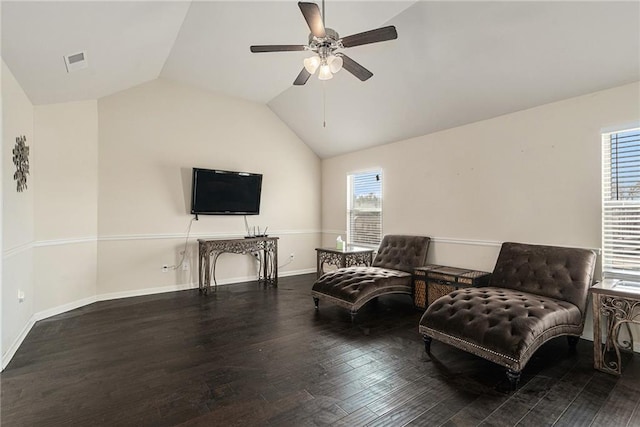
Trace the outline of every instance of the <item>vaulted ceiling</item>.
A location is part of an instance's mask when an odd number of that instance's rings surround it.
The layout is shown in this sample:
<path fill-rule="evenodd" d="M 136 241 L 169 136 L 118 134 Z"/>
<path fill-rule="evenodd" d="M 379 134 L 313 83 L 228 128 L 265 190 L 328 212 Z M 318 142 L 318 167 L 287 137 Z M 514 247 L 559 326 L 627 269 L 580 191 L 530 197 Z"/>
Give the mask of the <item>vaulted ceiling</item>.
<path fill-rule="evenodd" d="M 291 86 L 308 52 L 249 53 L 250 44 L 306 44 L 309 30 L 294 0 L 264 1 L 202 1 L 20 2 L 2 1 L 2 57 L 35 105 L 98 98 L 161 77 L 266 104 L 322 158 L 421 135 L 640 80 L 640 3 L 636 1 L 570 1 L 566 2 L 536 1 L 358 1 L 326 0 L 325 24 L 344 36 L 387 25 L 396 25 L 398 40 L 349 48 L 345 52 L 375 74 L 364 83 L 343 70 L 324 83 L 312 77 L 305 86 Z M 89 68 L 67 74 L 62 56 L 85 50 Z"/>

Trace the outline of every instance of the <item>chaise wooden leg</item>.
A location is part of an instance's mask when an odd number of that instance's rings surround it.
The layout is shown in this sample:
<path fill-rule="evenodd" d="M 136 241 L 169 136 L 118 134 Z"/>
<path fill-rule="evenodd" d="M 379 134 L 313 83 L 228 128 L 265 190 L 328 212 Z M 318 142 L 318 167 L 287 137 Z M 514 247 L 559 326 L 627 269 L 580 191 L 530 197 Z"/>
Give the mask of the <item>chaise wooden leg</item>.
<path fill-rule="evenodd" d="M 569 348 L 571 351 L 575 351 L 579 340 L 579 337 L 575 336 L 572 336 L 568 335 L 567 338 L 569 346 Z"/>
<path fill-rule="evenodd" d="M 319 308 L 319 298 L 315 297 L 313 297 L 314 305 L 315 305 L 315 309 L 318 310 Z"/>
<path fill-rule="evenodd" d="M 350 313 L 351 318 L 351 322 L 354 323 L 355 321 L 355 319 L 357 311 L 353 310 L 351 310 Z"/>
<path fill-rule="evenodd" d="M 430 350 L 432 339 L 433 338 L 426 335 L 423 335 L 423 340 L 425 345 L 425 349 L 426 353 L 430 355 Z"/>
<path fill-rule="evenodd" d="M 515 391 L 517 388 L 518 383 L 521 375 L 521 371 L 516 371 L 509 369 L 507 369 L 506 374 L 511 386 L 511 391 Z"/>

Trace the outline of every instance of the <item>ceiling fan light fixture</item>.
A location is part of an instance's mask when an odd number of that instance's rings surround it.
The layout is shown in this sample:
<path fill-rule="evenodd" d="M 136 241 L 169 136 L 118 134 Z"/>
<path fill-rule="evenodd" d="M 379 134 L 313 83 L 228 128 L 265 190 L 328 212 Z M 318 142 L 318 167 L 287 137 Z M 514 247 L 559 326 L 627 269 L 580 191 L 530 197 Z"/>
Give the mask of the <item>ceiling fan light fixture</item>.
<path fill-rule="evenodd" d="M 303 60 L 304 67 L 310 74 L 314 74 L 316 70 L 317 70 L 321 63 L 321 60 L 319 56 L 315 55 L 314 56 L 306 58 Z"/>
<path fill-rule="evenodd" d="M 306 1 L 299 1 L 298 6 L 310 30 L 307 45 L 250 45 L 250 51 L 254 53 L 297 51 L 311 51 L 313 56 L 303 60 L 304 67 L 293 82 L 295 86 L 303 86 L 315 72 L 319 70 L 318 75 L 319 80 L 327 80 L 343 68 L 361 81 L 366 81 L 374 74 L 342 52 L 336 53 L 337 50 L 396 39 L 398 35 L 395 26 L 391 25 L 343 37 L 339 36 L 338 32 L 324 26 L 324 0 L 322 0 L 322 13 L 318 4 Z"/>
<path fill-rule="evenodd" d="M 331 55 L 327 60 L 327 65 L 328 63 L 331 72 L 335 74 L 336 73 L 341 70 L 343 65 L 343 61 L 342 57 L 333 55 Z"/>
<path fill-rule="evenodd" d="M 334 77 L 332 73 L 329 65 L 325 63 L 320 66 L 319 69 L 318 79 L 321 80 L 328 80 Z"/>

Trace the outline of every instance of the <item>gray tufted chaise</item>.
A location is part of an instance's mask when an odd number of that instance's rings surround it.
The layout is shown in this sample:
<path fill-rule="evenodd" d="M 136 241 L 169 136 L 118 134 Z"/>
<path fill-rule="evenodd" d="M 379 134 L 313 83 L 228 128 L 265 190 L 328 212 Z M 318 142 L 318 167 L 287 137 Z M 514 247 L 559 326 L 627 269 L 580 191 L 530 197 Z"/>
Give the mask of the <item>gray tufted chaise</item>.
<path fill-rule="evenodd" d="M 485 287 L 460 289 L 438 299 L 431 304 L 420 321 L 419 330 L 424 336 L 426 350 L 429 354 L 432 337 L 506 367 L 512 389 L 516 388 L 521 371 L 535 351 L 548 340 L 559 335 L 568 335 L 570 345 L 574 348 L 583 330 L 589 288 L 592 282 L 596 259 L 596 254 L 592 250 L 511 243 L 503 243 L 490 283 Z"/>
<path fill-rule="evenodd" d="M 321 298 L 349 309 L 353 320 L 358 309 L 371 300 L 381 295 L 395 293 L 412 294 L 412 273 L 414 268 L 425 264 L 430 238 L 421 236 L 388 235 L 383 238 L 372 266 L 368 267 L 353 267 L 341 268 L 324 274 L 313 284 L 312 293 L 316 309 Z"/>

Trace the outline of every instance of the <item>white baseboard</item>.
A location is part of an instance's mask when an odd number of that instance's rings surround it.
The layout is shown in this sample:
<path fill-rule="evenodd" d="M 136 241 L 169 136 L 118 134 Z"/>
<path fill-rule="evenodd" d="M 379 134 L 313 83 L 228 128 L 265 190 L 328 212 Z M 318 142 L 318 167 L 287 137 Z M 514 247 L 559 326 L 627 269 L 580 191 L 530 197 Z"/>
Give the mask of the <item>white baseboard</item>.
<path fill-rule="evenodd" d="M 91 304 L 97 301 L 95 296 L 88 297 L 48 309 L 35 313 L 33 317 L 38 321 L 57 315 Z"/>
<path fill-rule="evenodd" d="M 105 301 L 124 298 L 128 298 L 163 293 L 186 290 L 199 287 L 197 283 L 187 283 L 185 284 L 181 284 L 158 287 L 140 289 L 102 294 L 98 294 L 96 297 L 96 301 Z"/>
<path fill-rule="evenodd" d="M 192 289 L 198 288 L 198 283 L 194 282 L 182 284 L 148 288 L 102 294 L 85 298 L 37 312 L 32 316 L 11 345 L 2 356 L 1 369 L 5 369 L 36 322 L 57 315 L 100 301 L 104 301 L 116 299 L 148 295 Z M 253 276 L 251 277 L 239 277 L 221 280 L 217 284 L 221 286 L 253 281 L 257 279 Z M 279 277 L 285 277 L 311 273 L 315 273 L 316 269 L 311 268 L 284 272 L 279 272 Z"/>
<path fill-rule="evenodd" d="M 285 272 L 279 272 L 279 277 L 286 277 L 305 274 L 316 273 L 316 268 L 311 268 L 307 269 L 297 270 Z"/>
<path fill-rule="evenodd" d="M 196 282 L 182 284 L 165 286 L 110 293 L 97 295 L 96 301 L 102 301 L 140 296 L 156 294 L 186 290 L 191 289 L 196 289 L 200 285 Z M 223 286 L 253 281 L 257 280 L 255 276 L 239 277 L 224 279 L 217 282 L 218 286 Z M 279 272 L 279 277 L 285 277 L 311 273 L 315 273 L 317 269 L 305 269 L 303 270 L 299 270 L 284 272 Z"/>
<path fill-rule="evenodd" d="M 11 360 L 30 331 L 35 324 L 37 319 L 33 315 L 28 321 L 19 334 L 13 342 L 2 356 L 2 370 L 4 370 Z"/>

